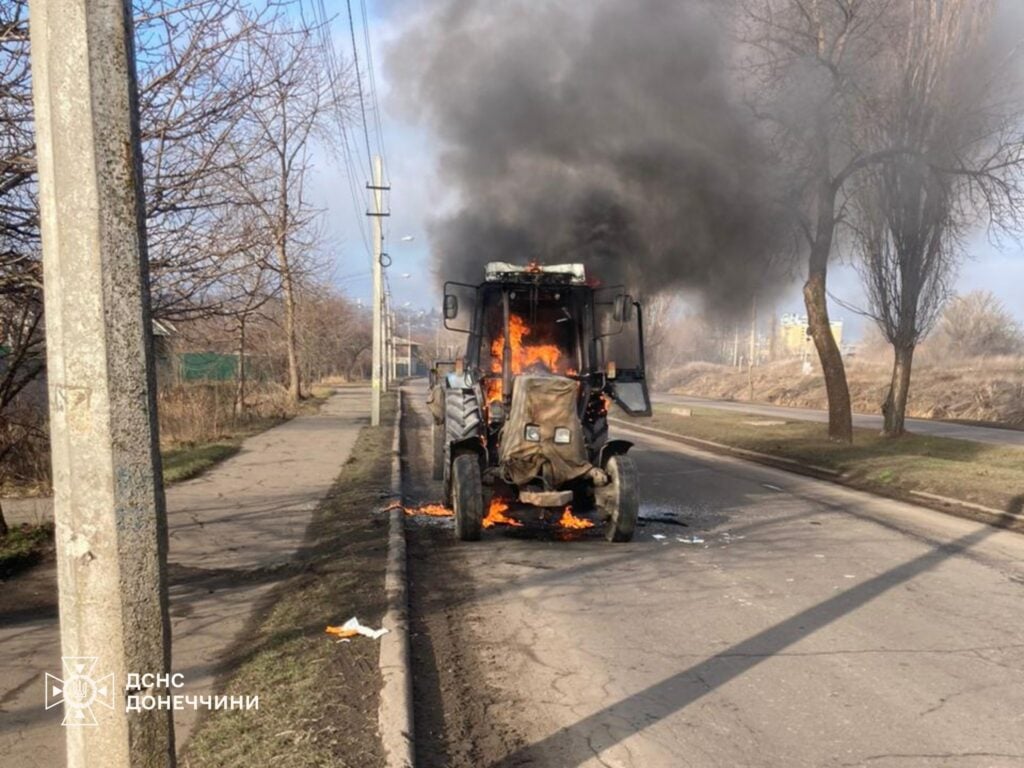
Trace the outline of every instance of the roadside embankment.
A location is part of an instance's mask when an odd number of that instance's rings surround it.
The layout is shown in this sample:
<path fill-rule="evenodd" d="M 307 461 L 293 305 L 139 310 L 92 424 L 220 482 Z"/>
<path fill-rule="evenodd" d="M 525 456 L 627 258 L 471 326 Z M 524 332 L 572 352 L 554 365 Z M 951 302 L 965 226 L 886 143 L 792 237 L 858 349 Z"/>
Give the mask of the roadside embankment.
<path fill-rule="evenodd" d="M 1024 357 L 999 357 L 955 362 L 921 362 L 915 366 L 907 413 L 909 417 L 999 424 L 1024 428 Z M 663 388 L 674 393 L 723 400 L 750 401 L 751 379 L 753 384 L 753 401 L 785 406 L 822 409 L 828 405 L 821 373 L 802 374 L 800 360 L 786 360 L 755 367 L 752 372 L 730 366 L 695 361 L 676 368 L 665 377 Z M 878 414 L 885 398 L 891 372 L 891 363 L 854 358 L 847 362 L 847 374 L 853 408 L 855 413 Z"/>

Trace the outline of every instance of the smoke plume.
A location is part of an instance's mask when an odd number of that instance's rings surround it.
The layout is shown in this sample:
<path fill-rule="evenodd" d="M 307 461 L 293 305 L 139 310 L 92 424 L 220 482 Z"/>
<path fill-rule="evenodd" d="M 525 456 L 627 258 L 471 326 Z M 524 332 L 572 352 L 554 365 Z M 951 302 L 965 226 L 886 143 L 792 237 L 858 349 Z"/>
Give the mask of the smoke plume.
<path fill-rule="evenodd" d="M 780 234 L 779 211 L 771 205 L 769 163 L 730 87 L 728 51 L 718 27 L 695 0 L 592 0 L 445 0 L 412 21 L 389 54 L 389 66 L 400 97 L 430 127 L 443 147 L 440 163 L 441 178 L 458 192 L 458 209 L 435 220 L 430 231 L 437 273 L 441 278 L 480 282 L 486 261 L 585 262 L 590 273 L 606 284 L 621 282 L 642 294 L 670 287 L 702 293 L 712 307 L 749 296 L 768 281 L 767 266 Z"/>

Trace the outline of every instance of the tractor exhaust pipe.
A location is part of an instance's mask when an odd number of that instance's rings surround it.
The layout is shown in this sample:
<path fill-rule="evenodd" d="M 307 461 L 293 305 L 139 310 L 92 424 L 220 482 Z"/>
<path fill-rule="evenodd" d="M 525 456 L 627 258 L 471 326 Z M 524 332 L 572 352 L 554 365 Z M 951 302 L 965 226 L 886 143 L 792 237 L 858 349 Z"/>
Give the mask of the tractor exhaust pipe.
<path fill-rule="evenodd" d="M 510 298 L 509 293 L 506 289 L 503 293 L 503 328 L 504 340 L 502 366 L 502 398 L 507 409 L 510 403 L 512 376 L 512 346 L 510 330 Z"/>

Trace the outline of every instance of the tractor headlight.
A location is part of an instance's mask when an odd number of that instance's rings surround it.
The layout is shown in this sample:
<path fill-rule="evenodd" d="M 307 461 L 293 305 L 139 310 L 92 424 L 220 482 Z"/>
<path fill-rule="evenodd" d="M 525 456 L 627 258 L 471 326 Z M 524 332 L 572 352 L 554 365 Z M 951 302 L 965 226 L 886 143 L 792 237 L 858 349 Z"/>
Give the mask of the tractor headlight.
<path fill-rule="evenodd" d="M 532 442 L 540 442 L 541 438 L 541 431 L 539 425 L 530 424 L 526 426 L 524 435 L 526 440 Z"/>
<path fill-rule="evenodd" d="M 557 427 L 554 433 L 554 442 L 557 444 L 569 444 L 571 441 L 571 433 L 569 429 L 565 427 Z"/>

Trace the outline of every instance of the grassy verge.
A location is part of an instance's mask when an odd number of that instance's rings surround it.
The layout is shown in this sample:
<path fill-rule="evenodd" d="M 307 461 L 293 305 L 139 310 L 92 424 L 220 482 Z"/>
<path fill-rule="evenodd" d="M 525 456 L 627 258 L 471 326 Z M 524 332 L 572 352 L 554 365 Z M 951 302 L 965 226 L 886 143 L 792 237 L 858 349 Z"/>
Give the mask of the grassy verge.
<path fill-rule="evenodd" d="M 11 575 L 38 562 L 52 546 L 53 536 L 53 528 L 52 524 L 36 525 L 12 526 L 5 536 L 0 537 L 0 580 Z"/>
<path fill-rule="evenodd" d="M 234 455 L 240 450 L 241 438 L 230 440 L 192 446 L 180 446 L 162 452 L 164 482 L 168 484 L 182 481 L 195 477 L 221 461 Z"/>
<path fill-rule="evenodd" d="M 234 656 L 243 660 L 231 671 L 222 691 L 229 695 L 260 695 L 258 711 L 214 711 L 201 723 L 186 748 L 181 764 L 186 768 L 270 765 L 294 768 L 341 765 L 378 766 L 384 763 L 376 730 L 379 693 L 378 643 L 363 637 L 339 644 L 323 632 L 326 625 L 336 625 L 355 615 L 368 625 L 378 626 L 386 608 L 383 588 L 387 548 L 387 518 L 375 513 L 390 487 L 392 427 L 364 427 L 329 497 L 319 509 L 309 530 L 302 574 L 281 585 L 272 604 Z M 384 424 L 393 423 L 394 399 L 390 398 Z"/>
<path fill-rule="evenodd" d="M 792 421 L 711 409 L 694 408 L 690 417 L 673 415 L 669 406 L 660 406 L 651 421 L 641 424 L 687 436 L 795 461 L 805 465 L 833 470 L 843 483 L 887 495 L 917 499 L 910 491 L 930 493 L 1001 510 L 1018 512 L 1024 497 L 1024 449 L 912 434 L 898 439 L 884 439 L 874 430 L 856 429 L 852 446 L 828 441 L 822 424 Z"/>

